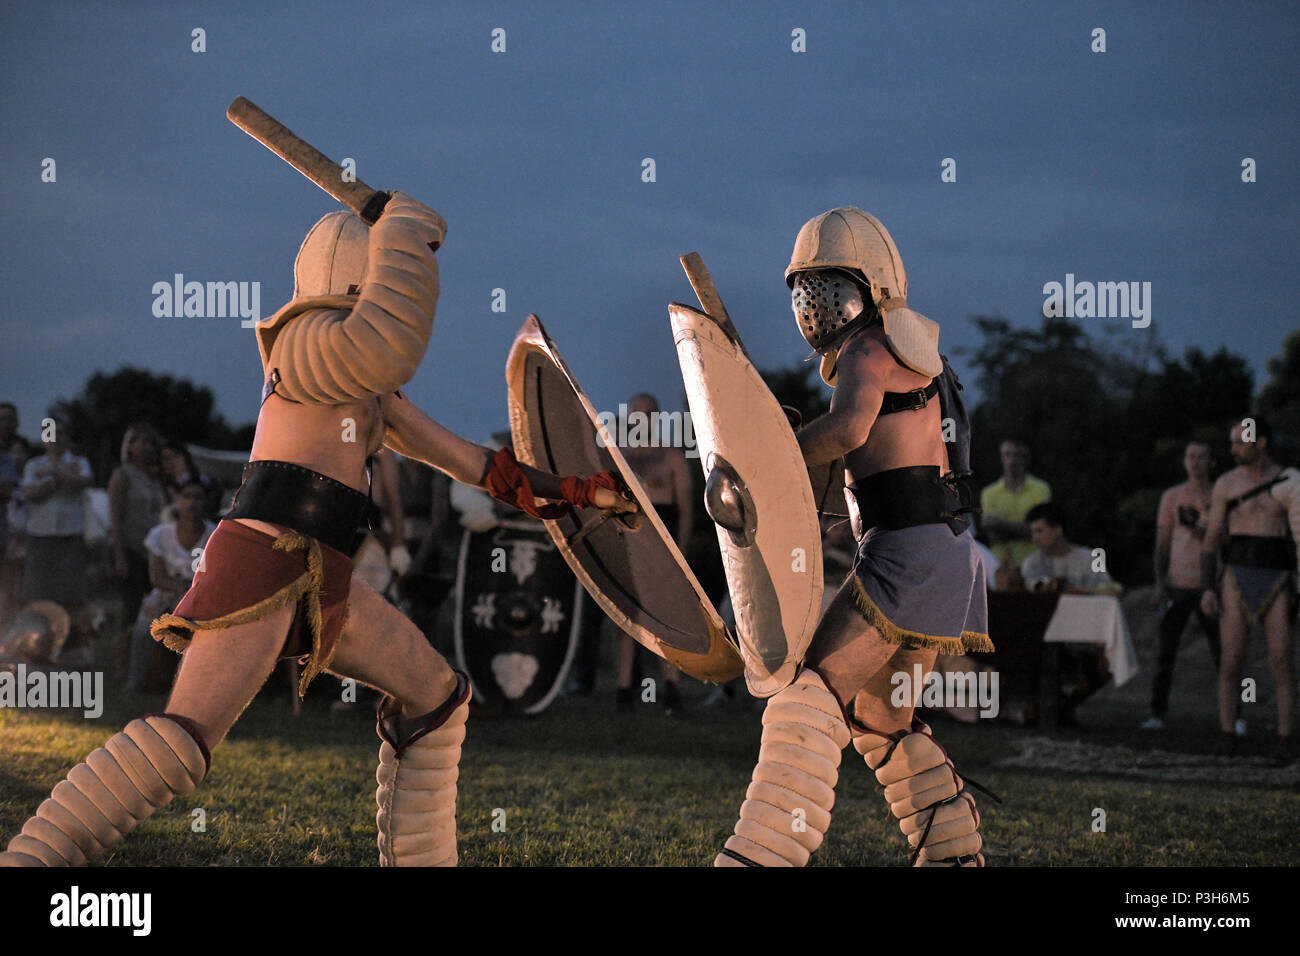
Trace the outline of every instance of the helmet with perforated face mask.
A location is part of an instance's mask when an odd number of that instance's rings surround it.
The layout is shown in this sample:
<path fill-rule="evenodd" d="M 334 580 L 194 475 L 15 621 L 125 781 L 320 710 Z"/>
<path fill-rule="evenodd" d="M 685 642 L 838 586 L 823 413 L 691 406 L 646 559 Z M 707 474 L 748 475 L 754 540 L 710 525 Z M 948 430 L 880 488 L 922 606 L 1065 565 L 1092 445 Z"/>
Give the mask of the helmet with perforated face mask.
<path fill-rule="evenodd" d="M 846 271 L 835 269 L 818 269 L 795 273 L 791 278 L 792 307 L 804 338 L 816 350 L 820 351 L 858 320 L 868 308 L 862 286 Z"/>
<path fill-rule="evenodd" d="M 818 353 L 834 348 L 847 331 L 873 318 L 878 311 L 884 326 L 887 344 L 899 362 L 919 373 L 937 377 L 943 367 L 938 352 L 938 324 L 907 307 L 908 282 L 901 257 L 891 235 L 877 218 L 855 207 L 839 207 L 812 218 L 799 231 L 785 276 L 792 291 L 792 303 L 802 335 Z M 833 379 L 834 360 L 832 356 L 828 381 Z M 870 296 L 870 307 L 862 297 L 863 291 Z"/>

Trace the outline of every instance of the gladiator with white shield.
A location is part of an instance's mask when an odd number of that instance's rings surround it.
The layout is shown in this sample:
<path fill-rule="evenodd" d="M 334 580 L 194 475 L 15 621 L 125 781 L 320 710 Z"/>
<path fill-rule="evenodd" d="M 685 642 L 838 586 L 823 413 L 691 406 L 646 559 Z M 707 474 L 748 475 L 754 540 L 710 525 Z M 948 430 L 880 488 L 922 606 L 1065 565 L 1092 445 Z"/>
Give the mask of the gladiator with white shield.
<path fill-rule="evenodd" d="M 847 508 L 858 543 L 854 567 L 802 647 L 789 627 L 780 639 L 781 621 L 761 611 L 763 593 L 787 574 L 777 549 L 762 564 L 744 559 L 743 550 L 762 535 L 764 526 L 801 507 L 793 487 L 777 502 L 765 501 L 746 484 L 759 479 L 761 466 L 723 478 L 725 431 L 744 430 L 746 424 L 710 422 L 708 411 L 692 403 L 693 420 L 707 464 L 710 512 L 729 533 L 720 534 L 751 690 L 766 698 L 760 754 L 734 832 L 715 861 L 716 866 L 803 866 L 822 841 L 830 822 L 842 750 L 851 742 L 884 788 L 884 796 L 912 847 L 915 865 L 982 866 L 977 805 L 949 757 L 907 700 L 901 707 L 891 702 L 894 673 L 931 670 L 937 655 L 990 650 L 983 567 L 970 530 L 969 427 L 955 374 L 938 350 L 939 325 L 907 307 L 907 277 L 896 244 L 878 218 L 845 206 L 819 215 L 801 227 L 786 274 L 799 331 L 821 359 L 821 377 L 835 389 L 828 412 L 797 431 L 797 451 L 812 474 L 843 461 Z M 775 439 L 764 454 L 787 455 Z M 769 651 L 774 642 L 785 655 L 783 664 Z"/>

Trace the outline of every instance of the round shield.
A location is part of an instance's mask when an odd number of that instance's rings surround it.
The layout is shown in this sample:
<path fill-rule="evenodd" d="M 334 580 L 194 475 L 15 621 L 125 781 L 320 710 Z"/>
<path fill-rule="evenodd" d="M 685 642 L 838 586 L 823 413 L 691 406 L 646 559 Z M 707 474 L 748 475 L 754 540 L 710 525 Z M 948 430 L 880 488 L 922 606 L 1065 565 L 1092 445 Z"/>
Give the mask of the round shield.
<path fill-rule="evenodd" d="M 741 659 L 723 623 L 612 436 L 536 316 L 530 315 L 519 331 L 507 361 L 510 414 L 516 454 L 521 461 L 559 475 L 589 475 L 610 469 L 619 473 L 637 500 L 643 522 L 634 531 L 596 509 L 581 509 L 545 524 L 560 552 L 598 606 L 626 634 L 689 675 L 703 681 L 726 682 L 742 673 Z"/>
<path fill-rule="evenodd" d="M 536 714 L 544 710 L 561 690 L 576 649 L 581 623 L 580 586 L 542 523 L 538 521 L 508 521 L 486 532 L 464 532 L 458 565 L 454 630 L 457 664 L 469 674 L 473 685 L 473 705 L 481 712 L 507 715 Z"/>

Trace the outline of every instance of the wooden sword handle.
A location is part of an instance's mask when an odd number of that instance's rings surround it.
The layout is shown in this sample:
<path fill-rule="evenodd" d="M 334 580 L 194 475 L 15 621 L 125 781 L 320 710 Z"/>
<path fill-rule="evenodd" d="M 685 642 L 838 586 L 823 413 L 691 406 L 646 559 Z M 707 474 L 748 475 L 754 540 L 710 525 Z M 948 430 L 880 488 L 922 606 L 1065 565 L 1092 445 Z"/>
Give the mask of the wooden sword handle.
<path fill-rule="evenodd" d="M 235 99 L 227 109 L 228 119 L 367 222 L 374 223 L 391 197 L 389 193 L 376 190 L 360 180 L 344 181 L 341 167 L 246 98 L 241 96 Z"/>
<path fill-rule="evenodd" d="M 748 359 L 748 354 L 714 284 L 710 274 L 698 252 L 691 252 L 678 258 L 700 302 L 703 312 L 715 321 L 722 331 Z"/>

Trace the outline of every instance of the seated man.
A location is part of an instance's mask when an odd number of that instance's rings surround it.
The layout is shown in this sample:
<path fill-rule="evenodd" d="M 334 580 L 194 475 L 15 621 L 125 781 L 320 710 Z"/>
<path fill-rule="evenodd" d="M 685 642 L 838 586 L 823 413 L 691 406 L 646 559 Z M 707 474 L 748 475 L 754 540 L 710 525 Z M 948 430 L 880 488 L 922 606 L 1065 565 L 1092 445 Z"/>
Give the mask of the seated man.
<path fill-rule="evenodd" d="M 1026 516 L 1035 550 L 1021 565 L 1021 572 L 1027 588 L 1032 591 L 1113 591 L 1119 588 L 1105 570 L 1094 570 L 1095 559 L 1091 549 L 1072 544 L 1064 534 L 1064 511 L 1055 502 L 1047 502 L 1030 509 Z M 1061 648 L 1061 671 L 1062 697 L 1060 707 L 1060 722 L 1068 726 L 1076 724 L 1074 712 L 1079 704 L 1103 685 L 1109 676 L 1103 648 L 1077 645 Z"/>
<path fill-rule="evenodd" d="M 1021 573 L 1029 590 L 1114 590 L 1118 588 L 1105 570 L 1094 570 L 1095 559 L 1091 549 L 1073 544 L 1067 539 L 1064 530 L 1064 512 L 1055 502 L 1045 502 L 1030 509 L 1026 517 L 1036 550 L 1021 563 Z"/>

